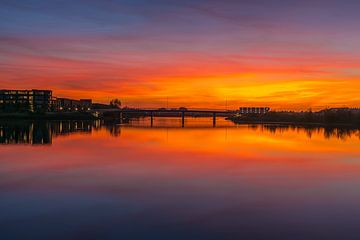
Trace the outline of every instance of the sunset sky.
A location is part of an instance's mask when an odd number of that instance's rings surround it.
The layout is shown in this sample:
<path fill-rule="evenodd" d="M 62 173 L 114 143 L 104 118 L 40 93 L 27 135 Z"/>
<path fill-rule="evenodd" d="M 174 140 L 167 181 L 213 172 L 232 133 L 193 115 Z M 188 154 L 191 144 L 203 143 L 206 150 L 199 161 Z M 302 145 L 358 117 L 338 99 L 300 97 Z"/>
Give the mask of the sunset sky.
<path fill-rule="evenodd" d="M 165 107 L 168 98 L 169 107 L 190 107 L 225 108 L 226 100 L 230 109 L 242 106 L 269 106 L 275 109 L 285 109 L 300 110 L 347 106 L 360 107 L 360 1 L 356 0 L 193 0 L 124 0 L 0 0 L 0 88 L 41 89 L 52 89 L 55 96 L 78 98 L 91 98 L 95 101 L 106 102 L 115 97 L 121 98 L 124 105 L 136 107 Z"/>

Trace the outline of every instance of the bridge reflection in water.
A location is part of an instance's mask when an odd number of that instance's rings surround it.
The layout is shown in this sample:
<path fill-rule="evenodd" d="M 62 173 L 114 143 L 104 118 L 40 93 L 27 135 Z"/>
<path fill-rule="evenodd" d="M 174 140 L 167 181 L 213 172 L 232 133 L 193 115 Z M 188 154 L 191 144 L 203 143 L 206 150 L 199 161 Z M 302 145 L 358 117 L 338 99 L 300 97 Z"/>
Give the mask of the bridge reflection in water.
<path fill-rule="evenodd" d="M 185 117 L 204 117 L 206 118 L 211 117 L 213 126 L 214 128 L 216 126 L 217 118 L 220 117 L 230 117 L 238 112 L 235 110 L 230 110 L 208 109 L 168 109 L 162 108 L 158 109 L 105 109 L 97 110 L 93 113 L 95 113 L 106 118 L 118 119 L 121 123 L 124 118 L 141 117 L 150 117 L 150 126 L 154 126 L 154 117 L 180 117 L 181 121 L 181 127 L 184 128 L 185 126 Z"/>
<path fill-rule="evenodd" d="M 90 134 L 94 131 L 104 130 L 112 136 L 117 137 L 121 136 L 121 129 L 124 128 L 152 129 L 156 131 L 163 129 L 179 128 L 180 129 L 184 128 L 183 120 L 169 119 L 170 118 L 159 120 L 155 126 L 153 122 L 150 118 L 140 118 L 124 124 L 114 121 L 108 122 L 101 120 L 94 121 L 90 120 L 85 121 L 81 120 L 76 121 L 72 120 L 62 121 L 21 121 L 17 120 L 11 121 L 0 121 L 0 144 L 20 144 L 43 145 L 51 145 L 54 137 L 64 136 L 76 133 L 81 134 Z M 249 124 L 245 127 L 254 131 L 267 132 L 278 135 L 290 131 L 300 131 L 305 132 L 309 139 L 314 134 L 322 134 L 325 139 L 335 138 L 344 140 L 355 136 L 360 139 L 360 130 L 356 128 L 349 128 L 310 126 L 300 126 L 281 124 Z M 214 128 L 209 122 L 193 121 L 189 121 L 184 130 L 187 129 L 201 129 L 208 128 L 209 130 L 222 128 L 224 129 L 237 128 L 240 126 L 224 120 Z M 151 125 L 148 124 L 151 120 Z"/>

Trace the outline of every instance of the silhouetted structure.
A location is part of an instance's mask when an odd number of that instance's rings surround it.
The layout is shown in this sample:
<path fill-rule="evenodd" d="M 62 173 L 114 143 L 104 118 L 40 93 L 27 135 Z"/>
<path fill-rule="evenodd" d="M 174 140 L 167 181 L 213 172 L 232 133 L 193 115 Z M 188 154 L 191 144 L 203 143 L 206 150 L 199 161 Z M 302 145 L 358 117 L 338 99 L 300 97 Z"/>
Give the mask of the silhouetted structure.
<path fill-rule="evenodd" d="M 38 90 L 34 89 L 32 90 L 0 90 L 0 111 L 5 112 L 54 112 L 65 111 L 69 112 L 82 111 L 87 111 L 91 110 L 92 106 L 92 99 L 83 99 L 77 100 L 65 98 L 57 98 L 52 96 L 52 90 Z"/>
<path fill-rule="evenodd" d="M 32 90 L 0 90 L 0 111 L 11 112 L 27 111 L 32 112 L 45 112 L 50 111 L 52 102 L 52 90 L 38 90 L 34 89 Z"/>
<path fill-rule="evenodd" d="M 242 114 L 264 114 L 270 111 L 270 108 L 268 107 L 240 107 L 239 109 L 239 113 Z"/>
<path fill-rule="evenodd" d="M 182 123 L 182 127 L 186 126 L 185 125 L 185 116 L 193 116 L 196 114 L 201 114 L 205 116 L 212 116 L 212 120 L 214 128 L 216 125 L 216 118 L 220 116 L 230 116 L 236 113 L 235 111 L 227 110 L 205 109 L 189 109 L 182 107 L 178 109 L 177 108 L 169 109 L 164 108 L 154 109 L 125 108 L 119 109 L 104 109 L 98 110 L 98 113 L 101 114 L 104 119 L 118 119 L 121 121 L 124 119 L 134 117 L 140 117 L 149 116 L 151 121 L 150 120 L 150 125 L 153 126 L 153 121 L 155 116 L 159 116 L 161 114 L 177 114 L 174 116 L 181 116 Z"/>
<path fill-rule="evenodd" d="M 335 108 L 331 109 L 327 109 L 316 112 L 309 111 L 303 112 L 285 112 L 287 111 L 279 112 L 272 111 L 261 115 L 257 114 L 248 114 L 234 115 L 228 119 L 232 120 L 237 123 L 248 123 L 252 122 L 265 123 L 273 122 L 303 124 L 305 123 L 310 124 L 322 124 L 355 125 L 360 126 L 360 109 L 354 108 Z"/>
<path fill-rule="evenodd" d="M 56 100 L 54 102 L 54 110 L 57 111 L 87 111 L 91 110 L 92 106 L 92 100 L 90 99 L 83 99 L 77 100 L 66 98 L 56 98 Z"/>

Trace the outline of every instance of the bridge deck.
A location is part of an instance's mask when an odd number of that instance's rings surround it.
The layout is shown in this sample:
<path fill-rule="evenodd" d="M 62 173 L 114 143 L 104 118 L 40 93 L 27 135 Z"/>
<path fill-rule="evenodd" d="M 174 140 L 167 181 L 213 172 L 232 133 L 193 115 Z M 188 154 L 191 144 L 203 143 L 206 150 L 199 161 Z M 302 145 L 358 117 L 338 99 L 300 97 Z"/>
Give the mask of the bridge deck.
<path fill-rule="evenodd" d="M 137 113 L 196 113 L 223 114 L 233 114 L 237 112 L 238 111 L 232 110 L 220 110 L 200 109 L 189 109 L 185 110 L 177 109 L 100 109 L 96 111 L 103 112 L 108 112 Z"/>
<path fill-rule="evenodd" d="M 121 122 L 123 118 L 123 113 L 143 113 L 150 114 L 151 120 L 149 125 L 153 126 L 154 118 L 154 113 L 180 113 L 181 115 L 182 123 L 182 127 L 186 126 L 185 125 L 185 117 L 186 113 L 201 113 L 212 114 L 213 124 L 215 128 L 217 115 L 224 114 L 222 115 L 229 114 L 234 114 L 237 112 L 235 111 L 222 110 L 198 109 L 101 109 L 103 110 L 97 111 L 103 113 L 101 114 L 108 113 L 118 115 L 118 119 L 119 118 Z"/>

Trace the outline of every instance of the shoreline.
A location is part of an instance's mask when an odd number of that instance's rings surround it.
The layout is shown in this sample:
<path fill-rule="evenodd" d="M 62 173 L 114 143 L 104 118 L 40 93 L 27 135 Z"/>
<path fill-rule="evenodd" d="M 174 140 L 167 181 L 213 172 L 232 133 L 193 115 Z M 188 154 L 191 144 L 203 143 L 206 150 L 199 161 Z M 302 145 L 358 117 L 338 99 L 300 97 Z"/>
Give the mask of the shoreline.
<path fill-rule="evenodd" d="M 277 121 L 241 121 L 235 120 L 228 118 L 227 120 L 231 121 L 235 124 L 240 125 L 244 124 L 251 125 L 251 124 L 258 125 L 267 125 L 265 124 L 274 125 L 279 125 L 294 126 L 313 127 L 337 127 L 341 128 L 339 127 L 345 128 L 343 127 L 352 128 L 356 128 L 360 129 L 360 125 L 351 123 L 333 123 L 313 122 L 295 122 L 283 121 L 285 122 Z"/>
<path fill-rule="evenodd" d="M 270 112 L 263 114 L 244 114 L 231 116 L 226 119 L 230 120 L 236 124 L 246 123 L 244 124 L 282 124 L 312 127 L 318 126 L 325 127 L 341 127 L 356 128 L 360 128 L 360 112 L 352 110 L 347 109 L 333 110 L 328 109 L 323 111 L 315 112 Z"/>

